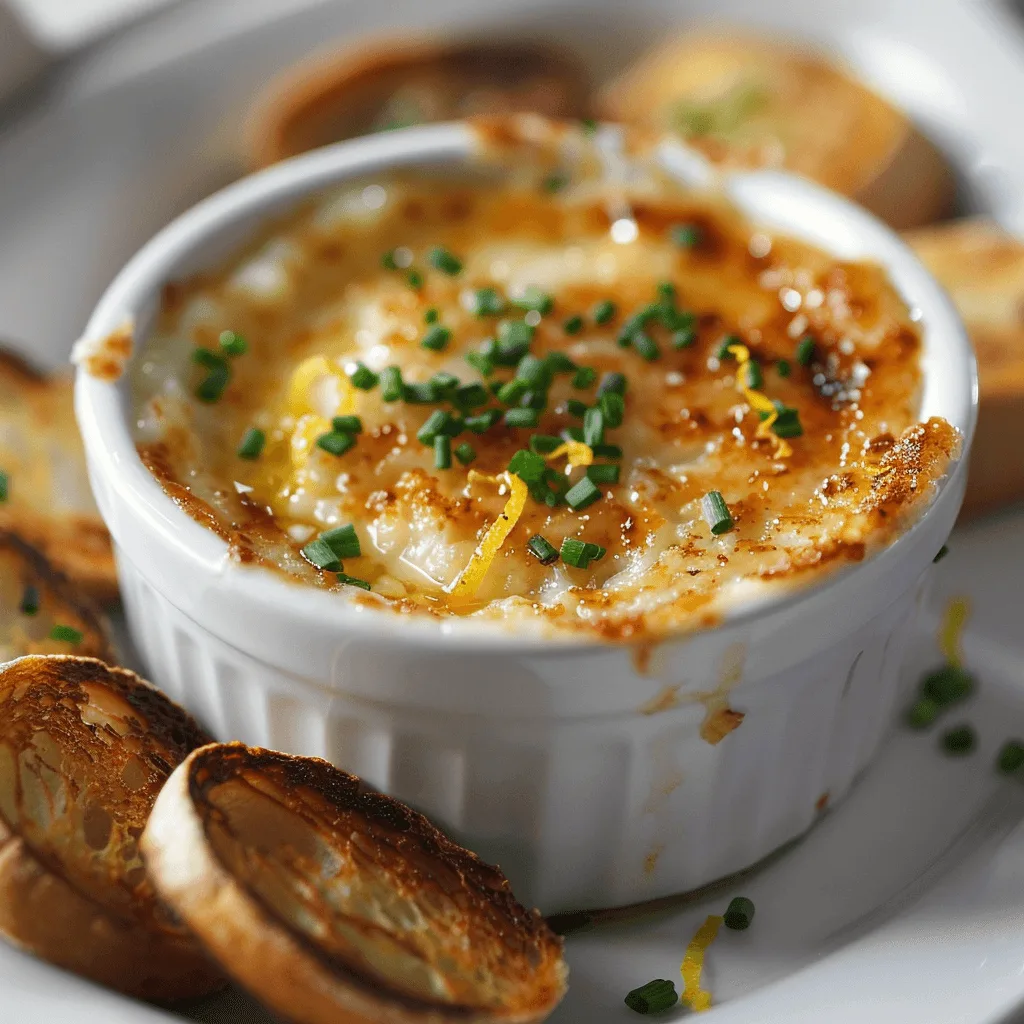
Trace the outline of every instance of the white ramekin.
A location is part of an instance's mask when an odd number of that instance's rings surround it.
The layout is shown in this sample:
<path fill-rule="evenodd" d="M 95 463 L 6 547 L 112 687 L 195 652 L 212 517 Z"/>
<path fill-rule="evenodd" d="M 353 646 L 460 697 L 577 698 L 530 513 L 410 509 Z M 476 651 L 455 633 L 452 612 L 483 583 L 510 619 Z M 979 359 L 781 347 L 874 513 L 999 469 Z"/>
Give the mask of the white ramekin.
<path fill-rule="evenodd" d="M 141 463 L 132 441 L 127 382 L 107 383 L 79 373 L 76 403 L 97 501 L 115 541 L 127 621 L 152 678 L 221 737 L 327 758 L 424 811 L 508 874 L 519 897 L 549 912 L 619 905 L 686 891 L 750 865 L 810 827 L 823 804 L 841 797 L 875 752 L 901 698 L 900 671 L 924 574 L 952 527 L 965 488 L 965 459 L 953 467 L 926 514 L 887 550 L 804 591 L 734 613 L 721 627 L 642 648 L 525 638 L 457 619 L 440 623 L 351 606 L 332 596 L 229 561 L 225 544 L 178 509 Z M 236 183 L 180 217 L 139 252 L 108 289 L 88 325 L 86 339 L 103 339 L 131 316 L 142 348 L 165 282 L 221 261 L 264 220 L 317 189 L 394 166 L 458 165 L 473 158 L 473 134 L 463 125 L 446 125 L 386 134 L 315 152 Z M 969 344 L 949 302 L 905 246 L 885 226 L 846 201 L 789 175 L 761 172 L 730 175 L 720 184 L 751 219 L 807 239 L 842 257 L 871 257 L 884 264 L 909 305 L 920 310 L 925 335 L 923 416 L 942 415 L 971 441 L 976 403 L 976 374 Z M 728 689 L 728 706 L 746 715 L 740 726 L 714 746 L 700 736 L 711 694 Z M 668 147 L 664 162 L 690 183 L 704 184 L 708 168 L 678 147 Z"/>

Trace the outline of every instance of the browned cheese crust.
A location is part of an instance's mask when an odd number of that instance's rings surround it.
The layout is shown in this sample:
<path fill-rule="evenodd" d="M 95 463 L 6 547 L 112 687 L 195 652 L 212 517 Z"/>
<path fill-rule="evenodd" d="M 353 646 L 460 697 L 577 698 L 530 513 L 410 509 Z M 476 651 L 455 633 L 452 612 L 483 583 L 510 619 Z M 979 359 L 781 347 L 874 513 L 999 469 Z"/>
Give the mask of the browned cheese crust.
<path fill-rule="evenodd" d="M 566 990 L 561 944 L 536 911 L 528 911 L 515 900 L 503 875 L 448 839 L 425 818 L 323 761 L 230 744 L 210 746 L 194 753 L 174 775 L 160 797 L 142 842 L 147 867 L 162 896 L 178 911 L 227 970 L 241 984 L 278 1013 L 301 1024 L 441 1024 L 445 1022 L 523 1022 L 544 1020 Z"/>
<path fill-rule="evenodd" d="M 23 949 L 64 968 L 136 997 L 164 1002 L 206 994 L 223 986 L 223 978 L 179 922 L 159 904 L 143 869 L 138 843 L 157 793 L 175 766 L 193 749 L 209 739 L 189 715 L 136 675 L 89 658 L 32 656 L 12 662 L 0 669 L 0 934 Z"/>

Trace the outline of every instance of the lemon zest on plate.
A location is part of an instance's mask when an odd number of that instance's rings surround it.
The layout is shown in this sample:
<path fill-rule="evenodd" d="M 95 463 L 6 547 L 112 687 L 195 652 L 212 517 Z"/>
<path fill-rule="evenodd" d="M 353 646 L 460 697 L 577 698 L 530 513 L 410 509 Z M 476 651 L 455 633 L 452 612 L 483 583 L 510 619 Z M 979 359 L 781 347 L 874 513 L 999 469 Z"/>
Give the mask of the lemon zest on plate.
<path fill-rule="evenodd" d="M 694 1012 L 704 1012 L 712 1007 L 712 996 L 710 992 L 701 988 L 701 978 L 707 949 L 715 939 L 723 922 L 723 916 L 711 915 L 701 925 L 688 945 L 683 958 L 680 969 L 684 987 L 680 1001 L 687 1003 Z"/>
<path fill-rule="evenodd" d="M 478 589 L 498 552 L 524 511 L 529 492 L 527 484 L 516 475 L 506 473 L 497 478 L 470 470 L 469 479 L 509 485 L 511 493 L 502 512 L 488 528 L 469 562 L 450 589 L 450 593 L 456 597 L 472 597 Z"/>
<path fill-rule="evenodd" d="M 939 634 L 939 646 L 948 664 L 957 668 L 962 667 L 963 662 L 962 645 L 962 634 L 970 613 L 970 604 L 967 598 L 953 598 L 946 608 Z"/>

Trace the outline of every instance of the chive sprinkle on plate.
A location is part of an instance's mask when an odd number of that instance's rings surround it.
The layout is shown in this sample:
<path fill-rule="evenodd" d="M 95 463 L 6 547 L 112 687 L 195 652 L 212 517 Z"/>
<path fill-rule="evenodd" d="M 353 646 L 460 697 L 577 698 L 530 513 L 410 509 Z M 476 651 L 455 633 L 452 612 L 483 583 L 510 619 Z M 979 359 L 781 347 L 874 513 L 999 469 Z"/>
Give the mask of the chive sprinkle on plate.
<path fill-rule="evenodd" d="M 661 979 L 655 979 L 640 987 L 629 992 L 624 999 L 625 1005 L 635 1012 L 644 1015 L 662 1013 L 677 1005 L 679 1001 L 673 981 Z"/>

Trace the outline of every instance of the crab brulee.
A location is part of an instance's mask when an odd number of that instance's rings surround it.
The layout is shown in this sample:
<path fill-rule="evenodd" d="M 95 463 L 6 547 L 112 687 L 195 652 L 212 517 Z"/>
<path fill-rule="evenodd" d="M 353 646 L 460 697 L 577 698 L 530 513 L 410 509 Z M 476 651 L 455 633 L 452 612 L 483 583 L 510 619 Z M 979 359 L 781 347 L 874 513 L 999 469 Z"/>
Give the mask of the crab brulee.
<path fill-rule="evenodd" d="M 508 628 L 622 639 L 710 625 L 738 605 L 854 561 L 890 542 L 928 503 L 961 439 L 943 419 L 919 422 L 922 333 L 879 266 L 844 261 L 745 221 L 722 198 L 655 176 L 547 168 L 529 172 L 393 175 L 348 185 L 277 222 L 223 268 L 168 287 L 148 347 L 133 369 L 136 439 L 144 462 L 181 506 L 228 541 L 232 555 L 332 591 L 339 601 L 388 606 L 400 612 L 501 620 Z"/>

